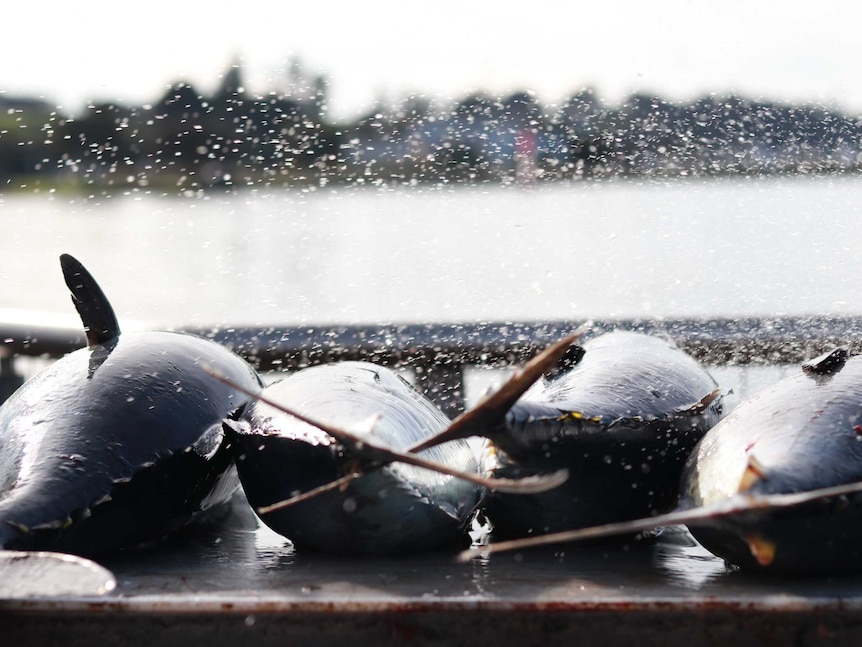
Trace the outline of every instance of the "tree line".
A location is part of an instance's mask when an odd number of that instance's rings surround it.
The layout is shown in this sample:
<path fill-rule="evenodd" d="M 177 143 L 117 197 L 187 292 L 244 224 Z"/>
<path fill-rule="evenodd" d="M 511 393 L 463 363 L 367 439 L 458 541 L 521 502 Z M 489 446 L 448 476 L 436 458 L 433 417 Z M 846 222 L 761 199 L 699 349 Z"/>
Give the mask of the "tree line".
<path fill-rule="evenodd" d="M 661 176 L 856 171 L 862 159 L 862 122 L 860 118 L 818 105 L 790 105 L 738 97 L 707 95 L 687 103 L 673 103 L 656 96 L 635 93 L 617 105 L 608 105 L 589 89 L 577 92 L 559 106 L 543 106 L 530 92 L 516 92 L 504 98 L 475 93 L 442 110 L 423 97 L 412 97 L 395 106 L 379 106 L 348 124 L 327 119 L 325 82 L 319 79 L 301 97 L 283 93 L 254 96 L 243 89 L 239 68 L 231 68 L 218 89 L 207 97 L 185 82 L 176 83 L 152 104 L 133 106 L 110 103 L 92 104 L 74 119 L 39 99 L 0 97 L 0 182 L 9 187 L 38 183 L 104 187 L 157 186 L 189 190 L 263 183 L 300 184 L 407 182 L 546 181 L 626 175 Z"/>

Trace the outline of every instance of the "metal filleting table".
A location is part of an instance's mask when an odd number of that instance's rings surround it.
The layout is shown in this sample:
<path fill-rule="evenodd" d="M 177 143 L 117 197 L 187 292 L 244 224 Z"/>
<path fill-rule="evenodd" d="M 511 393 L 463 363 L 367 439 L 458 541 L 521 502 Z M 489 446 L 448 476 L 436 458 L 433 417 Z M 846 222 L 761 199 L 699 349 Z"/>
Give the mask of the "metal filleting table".
<path fill-rule="evenodd" d="M 862 645 L 862 575 L 842 574 L 829 577 L 779 578 L 735 571 L 697 545 L 685 531 L 673 528 L 654 541 L 566 547 L 478 558 L 458 564 L 451 553 L 381 559 L 360 559 L 296 552 L 287 541 L 261 526 L 240 496 L 230 510 L 159 545 L 103 561 L 117 578 L 117 588 L 105 595 L 3 595 L 4 571 L 0 568 L 0 645 L 196 645 L 217 646 L 418 644 L 449 645 L 686 645 Z M 519 344 L 543 344 L 574 328 L 568 324 L 508 324 L 502 326 L 359 329 L 255 332 L 232 330 L 212 333 L 218 341 L 247 354 L 266 370 L 340 359 L 398 360 L 420 369 L 428 385 L 449 390 L 439 405 L 459 409 L 462 363 L 500 361 Z M 849 321 L 661 322 L 661 326 L 703 360 L 744 364 L 756 358 L 794 363 L 836 342 L 862 343 L 862 318 Z M 15 383 L 12 354 L 58 355 L 81 345 L 76 336 L 28 330 L 7 331 L 5 362 L 0 375 Z"/>
<path fill-rule="evenodd" d="M 669 529 L 657 539 L 643 542 L 577 546 L 480 557 L 458 564 L 451 553 L 391 558 L 350 558 L 298 552 L 284 539 L 261 526 L 239 496 L 230 510 L 158 546 L 101 562 L 116 574 L 117 588 L 104 596 L 10 597 L 0 600 L 0 644 L 76 645 L 83 644 L 164 645 L 257 645 L 504 644 L 699 645 L 862 644 L 862 576 L 780 578 L 737 572 L 703 550 L 683 529 Z"/>

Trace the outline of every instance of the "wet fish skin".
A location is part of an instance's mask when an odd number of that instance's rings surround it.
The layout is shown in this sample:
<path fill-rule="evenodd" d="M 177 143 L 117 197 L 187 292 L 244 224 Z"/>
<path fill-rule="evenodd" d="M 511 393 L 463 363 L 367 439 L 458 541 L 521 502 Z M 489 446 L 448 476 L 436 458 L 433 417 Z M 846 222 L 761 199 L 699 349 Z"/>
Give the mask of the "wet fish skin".
<path fill-rule="evenodd" d="M 27 550 L 48 550 L 95 556 L 161 539 L 211 507 L 227 500 L 237 488 L 238 481 L 221 427 L 221 420 L 245 401 L 245 396 L 229 386 L 213 382 L 200 366 L 212 364 L 248 388 L 261 388 L 258 376 L 246 362 L 222 346 L 201 338 L 173 332 L 121 333 L 110 305 L 88 272 L 74 258 L 63 255 L 64 274 L 85 327 L 90 345 L 57 361 L 19 388 L 0 408 L 0 547 Z"/>
<path fill-rule="evenodd" d="M 282 509 L 261 514 L 262 521 L 303 549 L 342 554 L 398 554 L 436 550 L 464 543 L 465 529 L 481 497 L 482 488 L 461 479 L 398 462 L 370 470 L 344 487 Z M 450 424 L 444 413 L 390 369 L 367 362 L 343 362 L 306 368 L 264 389 L 267 397 L 326 423 L 343 428 L 380 445 L 402 451 Z M 243 488 L 253 508 L 258 509 L 330 482 L 351 471 L 358 456 L 323 431 L 260 402 L 250 402 L 225 427 L 233 443 Z M 479 458 L 469 442 L 460 440 L 424 451 L 421 456 L 463 471 L 480 473 Z"/>
<path fill-rule="evenodd" d="M 801 370 L 739 404 L 714 430 L 707 434 L 688 463 L 682 479 L 682 509 L 707 507 L 740 494 L 757 499 L 777 495 L 805 492 L 862 481 L 862 355 L 837 362 L 825 358 L 822 371 Z M 862 495 L 850 494 L 838 497 L 829 497 L 782 508 L 759 507 L 688 524 L 691 532 L 708 550 L 737 566 L 778 571 L 812 571 L 821 572 L 862 568 L 862 546 L 858 540 L 862 529 Z"/>
<path fill-rule="evenodd" d="M 559 488 L 535 495 L 512 496 L 501 492 L 489 493 L 484 505 L 494 526 L 494 537 L 507 538 L 554 532 L 636 518 L 668 511 L 677 502 L 679 479 L 688 456 L 705 433 L 723 416 L 722 396 L 715 381 L 702 366 L 673 343 L 657 337 L 636 332 L 616 331 L 594 337 L 582 345 L 583 353 L 576 363 L 561 374 L 541 380 L 510 409 L 502 426 L 488 435 L 495 447 L 493 476 L 510 478 L 564 468 L 569 469 L 570 479 Z"/>

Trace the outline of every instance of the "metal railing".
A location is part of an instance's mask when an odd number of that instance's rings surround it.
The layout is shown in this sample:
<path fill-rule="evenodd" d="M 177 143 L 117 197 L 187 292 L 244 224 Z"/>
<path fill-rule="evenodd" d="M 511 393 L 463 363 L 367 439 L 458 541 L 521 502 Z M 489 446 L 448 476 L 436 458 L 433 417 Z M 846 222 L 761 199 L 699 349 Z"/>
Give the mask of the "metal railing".
<path fill-rule="evenodd" d="M 519 364 L 545 346 L 587 323 L 580 321 L 429 324 L 186 328 L 180 330 L 214 340 L 243 356 L 261 371 L 290 371 L 321 363 L 348 360 L 365 360 L 392 367 L 408 367 L 416 373 L 418 386 L 450 416 L 464 409 L 464 371 L 467 366 L 507 367 Z M 862 346 L 862 317 L 748 317 L 741 318 L 593 321 L 590 325 L 593 332 L 620 328 L 667 336 L 696 358 L 709 365 L 790 364 L 803 361 L 837 345 L 848 346 L 853 352 Z M 19 355 L 54 359 L 85 345 L 83 331 L 43 326 L 0 323 L 0 402 L 23 382 L 14 362 Z"/>

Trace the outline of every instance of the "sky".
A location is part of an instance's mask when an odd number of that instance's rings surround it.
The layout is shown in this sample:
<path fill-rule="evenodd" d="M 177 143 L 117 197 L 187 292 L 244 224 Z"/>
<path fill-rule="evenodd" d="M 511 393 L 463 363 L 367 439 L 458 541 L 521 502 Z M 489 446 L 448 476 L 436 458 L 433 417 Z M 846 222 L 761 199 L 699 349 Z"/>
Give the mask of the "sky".
<path fill-rule="evenodd" d="M 333 119 L 348 119 L 368 112 L 379 99 L 394 102 L 412 93 L 445 103 L 479 90 L 499 95 L 518 90 L 532 90 L 541 103 L 555 104 L 585 86 L 595 89 L 601 98 L 614 103 L 633 91 L 650 92 L 677 102 L 705 94 L 735 92 L 749 97 L 792 102 L 815 102 L 862 114 L 858 43 L 862 3 L 844 0 L 799 1 L 745 0 L 558 1 L 500 2 L 438 0 L 432 3 L 409 3 L 402 0 L 304 2 L 247 0 L 243 3 L 149 0 L 143 4 L 92 0 L 86 3 L 16 2 L 4 7 L 4 33 L 0 43 L 0 93 L 41 96 L 73 113 L 92 101 L 115 101 L 137 104 L 155 101 L 174 81 L 189 81 L 204 94 L 213 90 L 232 63 L 240 63 L 248 91 L 262 93 L 286 88 L 290 62 L 298 59 L 308 75 L 323 75 L 329 82 L 329 110 Z"/>

